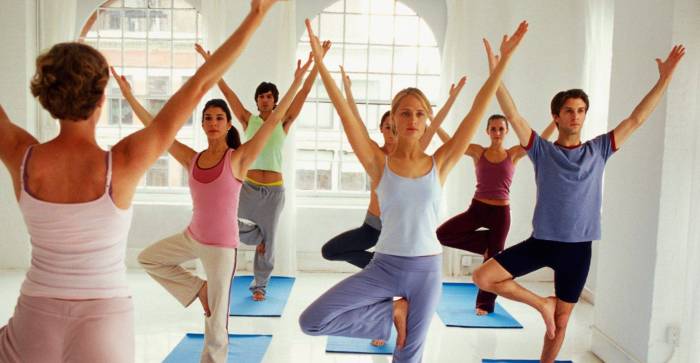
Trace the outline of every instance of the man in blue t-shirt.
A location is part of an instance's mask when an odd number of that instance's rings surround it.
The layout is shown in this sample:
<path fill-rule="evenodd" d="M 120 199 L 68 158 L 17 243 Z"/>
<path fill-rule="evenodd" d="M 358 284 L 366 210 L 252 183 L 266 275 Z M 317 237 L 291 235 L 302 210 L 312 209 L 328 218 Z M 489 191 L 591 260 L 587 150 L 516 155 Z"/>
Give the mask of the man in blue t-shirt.
<path fill-rule="evenodd" d="M 559 138 L 553 143 L 544 140 L 532 130 L 528 123 L 519 113 L 505 86 L 501 84 L 497 93 L 498 102 L 534 165 L 537 190 L 537 199 L 533 220 L 533 232 L 530 238 L 503 251 L 474 271 L 473 278 L 479 288 L 529 305 L 540 311 L 546 326 L 546 334 L 540 362 L 554 362 L 563 342 L 568 320 L 584 286 L 589 271 L 591 255 L 591 241 L 601 239 L 601 230 L 602 178 L 606 161 L 650 115 L 664 94 L 676 66 L 685 53 L 685 48 L 679 45 L 674 47 L 665 61 L 657 59 L 659 78 L 657 82 L 630 115 L 611 131 L 586 142 L 581 143 L 581 131 L 589 105 L 588 96 L 580 88 L 559 92 L 551 101 L 551 113 L 559 131 Z M 554 270 L 555 296 L 541 297 L 520 285 L 513 279 L 547 266 Z M 491 70 L 498 61 L 487 41 L 484 41 Z"/>

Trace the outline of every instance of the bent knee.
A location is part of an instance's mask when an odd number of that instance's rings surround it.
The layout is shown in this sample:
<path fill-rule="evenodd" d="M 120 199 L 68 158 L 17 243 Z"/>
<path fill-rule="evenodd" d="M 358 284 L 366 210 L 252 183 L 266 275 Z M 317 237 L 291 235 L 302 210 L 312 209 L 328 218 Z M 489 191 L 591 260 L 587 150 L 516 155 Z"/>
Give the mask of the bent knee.
<path fill-rule="evenodd" d="M 148 249 L 144 249 L 138 254 L 137 259 L 138 263 L 143 267 L 146 268 L 155 264 L 153 260 L 148 252 Z"/>
<path fill-rule="evenodd" d="M 330 261 L 333 261 L 337 259 L 337 252 L 336 254 L 334 250 L 330 245 L 330 243 L 327 243 L 322 246 L 321 253 L 323 258 Z"/>
<path fill-rule="evenodd" d="M 476 268 L 473 272 L 472 277 L 474 283 L 482 290 L 491 291 L 494 284 L 494 281 L 487 271 L 480 266 Z"/>
<path fill-rule="evenodd" d="M 308 335 L 315 336 L 321 335 L 321 330 L 320 325 L 318 319 L 313 316 L 307 309 L 300 315 L 298 320 L 300 328 L 302 332 Z"/>

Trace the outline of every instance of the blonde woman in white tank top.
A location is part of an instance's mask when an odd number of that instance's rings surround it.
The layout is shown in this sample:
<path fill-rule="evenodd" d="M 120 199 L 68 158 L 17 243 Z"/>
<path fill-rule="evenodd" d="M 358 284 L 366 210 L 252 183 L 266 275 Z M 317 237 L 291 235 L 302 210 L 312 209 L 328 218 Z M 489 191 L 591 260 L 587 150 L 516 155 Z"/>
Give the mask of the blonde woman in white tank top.
<path fill-rule="evenodd" d="M 327 91 L 339 115 L 353 150 L 369 175 L 378 195 L 382 219 L 382 229 L 373 260 L 360 272 L 338 283 L 308 307 L 300 316 L 300 326 L 305 333 L 313 335 L 334 335 L 388 340 L 393 322 L 398 332 L 393 362 L 420 362 L 430 322 L 440 296 L 441 280 L 441 247 L 435 236 L 440 192 L 449 172 L 464 153 L 500 83 L 505 67 L 527 30 L 527 22 L 522 22 L 512 37 L 505 36 L 501 46 L 502 60 L 476 95 L 472 108 L 458 127 L 452 139 L 443 145 L 431 156 L 422 151 L 418 142 L 426 127 L 426 120 L 432 113 L 430 104 L 420 90 L 411 87 L 398 93 L 392 102 L 391 116 L 397 129 L 398 142 L 395 151 L 387 157 L 377 145 L 372 142 L 362 122 L 355 117 L 323 62 L 320 44 L 307 20 L 306 25 L 317 66 Z"/>

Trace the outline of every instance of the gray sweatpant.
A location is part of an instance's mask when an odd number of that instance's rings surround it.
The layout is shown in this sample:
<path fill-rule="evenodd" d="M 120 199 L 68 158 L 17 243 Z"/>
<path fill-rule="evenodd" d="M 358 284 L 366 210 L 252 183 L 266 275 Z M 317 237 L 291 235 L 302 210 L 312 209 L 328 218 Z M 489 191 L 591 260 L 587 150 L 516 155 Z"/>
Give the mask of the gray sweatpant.
<path fill-rule="evenodd" d="M 430 324 L 441 295 L 441 271 L 442 255 L 437 255 L 414 257 L 406 257 L 375 253 L 373 260 L 361 271 L 338 283 L 311 304 L 300 316 L 299 323 L 303 332 L 310 335 L 326 335 L 389 340 L 393 321 L 393 297 L 405 297 L 408 302 L 407 334 L 405 346 L 401 349 L 396 349 L 393 354 L 393 361 L 416 363 L 421 362 L 424 345 Z"/>
<path fill-rule="evenodd" d="M 264 241 L 265 249 L 265 254 L 255 253 L 254 264 L 254 278 L 250 286 L 251 291 L 260 290 L 264 291 L 268 284 L 274 266 L 275 238 L 276 231 L 285 200 L 285 186 L 262 186 L 245 181 L 243 185 L 240 194 L 238 217 L 240 242 L 249 245 L 257 245 Z M 239 219 L 249 220 L 255 224 L 249 224 Z"/>

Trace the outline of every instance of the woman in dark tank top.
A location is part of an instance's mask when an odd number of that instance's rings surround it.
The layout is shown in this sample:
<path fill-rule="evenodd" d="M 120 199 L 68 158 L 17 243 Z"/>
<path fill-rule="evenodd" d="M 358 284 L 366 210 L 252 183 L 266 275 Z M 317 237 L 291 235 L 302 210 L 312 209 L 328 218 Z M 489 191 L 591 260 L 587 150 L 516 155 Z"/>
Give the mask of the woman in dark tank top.
<path fill-rule="evenodd" d="M 504 115 L 494 114 L 488 118 L 486 131 L 492 143 L 487 147 L 476 144 L 470 144 L 465 153 L 473 159 L 477 178 L 476 190 L 470 206 L 466 211 L 453 217 L 441 225 L 436 231 L 438 239 L 442 245 L 483 255 L 484 262 L 503 250 L 510 226 L 509 191 L 517 162 L 527 153 L 519 144 L 507 149 L 502 144 L 509 131 L 508 122 Z M 476 301 L 475 312 L 478 316 L 494 312 L 496 295 L 479 289 Z M 552 121 L 541 135 L 546 139 L 550 137 L 556 126 Z M 446 143 L 450 138 L 443 130 L 438 130 L 439 136 Z"/>

